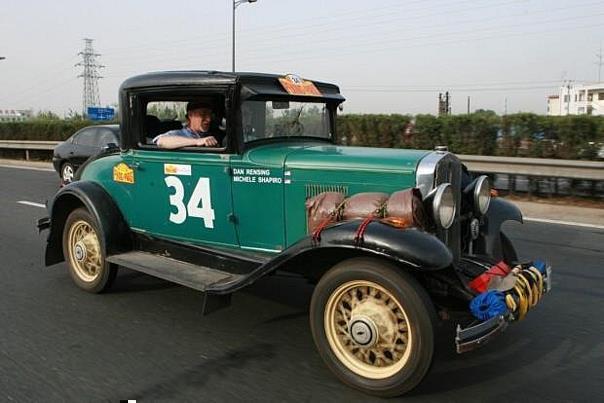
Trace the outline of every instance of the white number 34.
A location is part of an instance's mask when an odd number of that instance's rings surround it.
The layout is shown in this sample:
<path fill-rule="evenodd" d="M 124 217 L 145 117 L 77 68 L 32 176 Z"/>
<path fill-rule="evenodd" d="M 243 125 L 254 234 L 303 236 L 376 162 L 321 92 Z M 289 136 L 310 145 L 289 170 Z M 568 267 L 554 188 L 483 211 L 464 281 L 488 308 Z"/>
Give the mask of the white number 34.
<path fill-rule="evenodd" d="M 186 220 L 187 216 L 201 218 L 203 219 L 204 225 L 207 228 L 214 229 L 214 224 L 215 214 L 212 208 L 210 189 L 210 182 L 209 178 L 199 178 L 187 205 L 184 204 L 184 188 L 180 179 L 175 176 L 166 176 L 165 181 L 166 185 L 174 189 L 175 193 L 169 196 L 170 205 L 176 208 L 176 212 L 170 212 L 169 219 L 172 223 L 181 224 Z"/>

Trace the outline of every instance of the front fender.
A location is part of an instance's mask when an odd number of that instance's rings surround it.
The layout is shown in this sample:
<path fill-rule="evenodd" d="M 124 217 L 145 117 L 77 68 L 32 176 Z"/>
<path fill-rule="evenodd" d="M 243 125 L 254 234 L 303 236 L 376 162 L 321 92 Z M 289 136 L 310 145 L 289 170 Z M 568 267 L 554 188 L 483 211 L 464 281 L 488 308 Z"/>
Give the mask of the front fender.
<path fill-rule="evenodd" d="M 65 222 L 70 213 L 77 208 L 82 207 L 86 208 L 95 218 L 101 232 L 101 245 L 107 255 L 124 252 L 131 249 L 132 241 L 129 229 L 120 211 L 107 192 L 99 185 L 93 182 L 85 181 L 75 181 L 59 190 L 50 203 L 48 208 L 50 216 L 50 231 L 48 235 L 45 256 L 45 265 L 49 266 L 64 261 L 62 238 Z"/>
<path fill-rule="evenodd" d="M 362 241 L 356 241 L 357 231 L 363 220 L 354 220 L 339 223 L 325 229 L 320 233 L 320 240 L 315 240 L 311 237 L 307 237 L 299 241 L 284 251 L 272 263 L 279 265 L 294 257 L 312 250 L 329 249 L 348 249 L 357 252 L 363 252 L 367 254 L 380 256 L 406 265 L 414 269 L 429 270 L 437 270 L 447 267 L 452 264 L 453 257 L 449 249 L 435 236 L 415 228 L 399 229 L 375 220 L 369 224 L 364 232 Z"/>
<path fill-rule="evenodd" d="M 489 255 L 498 257 L 502 257 L 501 244 L 501 228 L 503 223 L 511 220 L 523 223 L 523 219 L 522 214 L 518 207 L 512 203 L 503 199 L 497 198 L 493 198 L 491 202 L 485 218 L 482 230 L 482 240 L 478 247 L 479 252 Z"/>

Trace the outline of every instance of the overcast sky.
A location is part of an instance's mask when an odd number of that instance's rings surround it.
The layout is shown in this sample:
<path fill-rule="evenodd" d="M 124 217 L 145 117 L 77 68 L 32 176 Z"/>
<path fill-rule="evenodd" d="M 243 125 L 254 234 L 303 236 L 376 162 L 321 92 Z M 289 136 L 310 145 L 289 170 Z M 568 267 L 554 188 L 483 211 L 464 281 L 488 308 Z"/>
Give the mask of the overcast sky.
<path fill-rule="evenodd" d="M 469 95 L 472 109 L 483 108 L 503 113 L 506 101 L 508 112 L 526 111 L 545 113 L 547 95 L 554 93 L 563 80 L 598 81 L 597 53 L 604 40 L 604 1 L 514 0 L 503 1 L 481 0 L 385 0 L 381 1 L 339 0 L 259 0 L 252 4 L 242 4 L 237 10 L 237 70 L 279 73 L 296 73 L 307 78 L 337 83 L 346 98 L 345 113 L 436 113 L 438 92 L 449 90 L 452 95 L 453 113 L 464 113 Z M 116 103 L 119 85 L 126 77 L 150 71 L 182 69 L 210 69 L 231 71 L 231 0 L 163 1 L 106 0 L 97 2 L 69 0 L 44 1 L 20 0 L 2 0 L 0 7 L 0 55 L 7 58 L 0 61 L 0 108 L 30 108 L 61 113 L 69 110 L 82 111 L 82 68 L 73 66 L 81 60 L 77 53 L 84 48 L 83 38 L 93 38 L 103 77 L 99 82 L 101 103 L 105 105 Z"/>

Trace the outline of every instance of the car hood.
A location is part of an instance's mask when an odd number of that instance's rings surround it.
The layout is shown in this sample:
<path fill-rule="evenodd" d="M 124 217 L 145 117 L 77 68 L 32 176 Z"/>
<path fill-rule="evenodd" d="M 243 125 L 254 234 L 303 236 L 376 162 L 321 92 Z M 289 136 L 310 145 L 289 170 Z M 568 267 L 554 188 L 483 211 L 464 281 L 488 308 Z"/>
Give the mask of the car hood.
<path fill-rule="evenodd" d="M 294 150 L 288 154 L 285 163 L 287 169 L 353 170 L 358 171 L 373 171 L 410 174 L 415 172 L 418 162 L 430 152 L 423 150 L 394 149 L 384 148 L 350 147 L 328 145 L 317 145 Z"/>
<path fill-rule="evenodd" d="M 349 170 L 375 172 L 413 174 L 420 160 L 431 151 L 421 150 L 338 146 L 319 143 L 302 143 L 291 143 L 285 146 L 281 143 L 260 146 L 250 150 L 246 154 L 246 158 L 258 165 L 277 168 L 311 170 Z"/>

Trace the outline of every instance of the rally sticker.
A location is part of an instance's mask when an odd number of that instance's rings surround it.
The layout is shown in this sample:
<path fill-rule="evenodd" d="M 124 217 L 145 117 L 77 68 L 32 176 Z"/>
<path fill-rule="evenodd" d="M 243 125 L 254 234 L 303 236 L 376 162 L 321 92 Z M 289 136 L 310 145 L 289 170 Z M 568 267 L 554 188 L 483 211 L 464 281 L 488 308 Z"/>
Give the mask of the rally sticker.
<path fill-rule="evenodd" d="M 169 175 L 174 175 L 191 176 L 191 166 L 189 165 L 175 164 L 164 164 L 164 174 Z"/>
<path fill-rule="evenodd" d="M 114 165 L 113 172 L 113 180 L 116 182 L 127 183 L 132 184 L 135 182 L 134 175 L 134 170 L 125 163 L 121 162 L 115 166 Z"/>
<path fill-rule="evenodd" d="M 321 92 L 317 88 L 312 81 L 305 80 L 298 76 L 293 74 L 287 74 L 285 77 L 279 78 L 279 81 L 285 90 L 290 94 L 294 95 L 317 96 L 322 96 Z"/>

